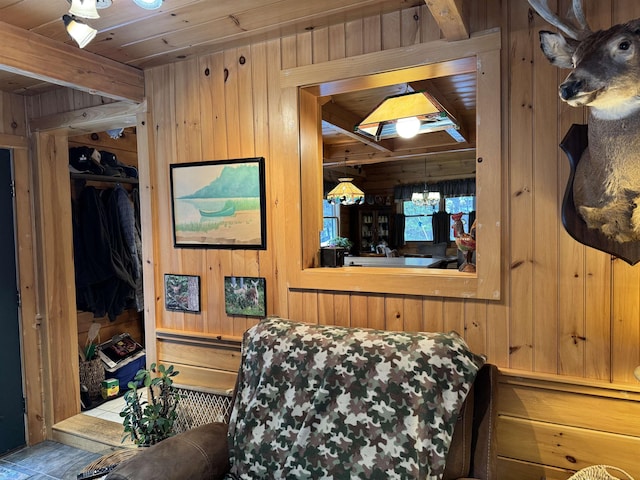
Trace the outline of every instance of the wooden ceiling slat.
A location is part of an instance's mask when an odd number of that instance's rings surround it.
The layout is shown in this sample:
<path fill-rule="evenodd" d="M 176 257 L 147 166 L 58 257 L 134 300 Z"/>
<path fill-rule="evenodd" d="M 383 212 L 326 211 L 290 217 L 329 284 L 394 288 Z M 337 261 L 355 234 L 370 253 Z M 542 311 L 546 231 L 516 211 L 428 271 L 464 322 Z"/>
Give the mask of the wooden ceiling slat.
<path fill-rule="evenodd" d="M 187 25 L 180 29 L 161 36 L 148 37 L 121 47 L 111 52 L 111 58 L 134 65 L 147 67 L 172 61 L 185 56 L 211 51 L 212 46 L 224 47 L 237 39 L 260 38 L 295 33 L 309 27 L 316 27 L 340 21 L 344 22 L 394 8 L 398 9 L 404 3 L 400 0 L 325 0 L 321 2 L 302 2 L 298 0 L 281 0 L 265 5 L 258 0 L 252 9 L 229 16 L 193 26 Z M 157 56 L 161 57 L 154 61 Z"/>

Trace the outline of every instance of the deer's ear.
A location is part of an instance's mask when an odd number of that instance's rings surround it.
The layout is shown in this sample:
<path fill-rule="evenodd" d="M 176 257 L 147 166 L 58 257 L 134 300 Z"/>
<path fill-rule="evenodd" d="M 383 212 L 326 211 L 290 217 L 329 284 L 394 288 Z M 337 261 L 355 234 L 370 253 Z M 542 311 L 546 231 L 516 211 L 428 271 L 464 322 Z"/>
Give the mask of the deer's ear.
<path fill-rule="evenodd" d="M 566 39 L 565 37 L 557 33 L 546 31 L 540 31 L 540 40 L 541 48 L 544 54 L 551 63 L 557 67 L 570 69 L 573 68 L 572 56 L 575 51 L 577 44 L 575 41 Z"/>

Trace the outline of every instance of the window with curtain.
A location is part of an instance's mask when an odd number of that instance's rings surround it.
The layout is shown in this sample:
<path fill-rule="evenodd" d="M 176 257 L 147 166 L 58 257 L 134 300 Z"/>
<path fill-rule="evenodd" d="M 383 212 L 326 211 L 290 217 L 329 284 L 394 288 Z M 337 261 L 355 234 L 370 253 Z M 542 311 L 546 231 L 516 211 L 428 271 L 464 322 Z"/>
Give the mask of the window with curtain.
<path fill-rule="evenodd" d="M 438 191 L 444 200 L 444 205 L 440 204 L 434 207 L 426 206 L 416 206 L 411 201 L 411 197 L 414 192 L 422 192 L 425 188 L 424 183 L 398 186 L 394 191 L 394 197 L 402 202 L 405 221 L 404 236 L 404 242 L 419 241 L 454 241 L 452 226 L 449 216 L 453 213 L 463 212 L 463 220 L 466 232 L 475 218 L 475 206 L 476 202 L 475 187 L 475 178 L 454 180 L 433 183 L 428 186 L 429 191 Z M 448 227 L 444 227 L 443 220 L 447 223 Z M 443 205 L 445 210 L 438 212 Z"/>

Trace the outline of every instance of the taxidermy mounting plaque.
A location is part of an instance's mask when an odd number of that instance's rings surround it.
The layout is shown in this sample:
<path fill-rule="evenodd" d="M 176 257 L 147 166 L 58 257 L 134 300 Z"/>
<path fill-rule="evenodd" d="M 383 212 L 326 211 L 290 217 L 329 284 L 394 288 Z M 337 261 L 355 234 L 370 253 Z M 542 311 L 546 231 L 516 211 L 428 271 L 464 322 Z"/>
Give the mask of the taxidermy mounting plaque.
<path fill-rule="evenodd" d="M 574 239 L 583 244 L 616 256 L 633 266 L 640 261 L 640 242 L 636 241 L 630 242 L 618 242 L 611 238 L 604 235 L 600 230 L 588 228 L 585 222 L 577 212 L 573 197 L 573 188 L 575 172 L 583 152 L 588 146 L 588 125 L 573 124 L 562 141 L 560 146 L 567 156 L 569 160 L 571 170 L 564 196 L 562 207 L 562 221 L 566 230 Z"/>

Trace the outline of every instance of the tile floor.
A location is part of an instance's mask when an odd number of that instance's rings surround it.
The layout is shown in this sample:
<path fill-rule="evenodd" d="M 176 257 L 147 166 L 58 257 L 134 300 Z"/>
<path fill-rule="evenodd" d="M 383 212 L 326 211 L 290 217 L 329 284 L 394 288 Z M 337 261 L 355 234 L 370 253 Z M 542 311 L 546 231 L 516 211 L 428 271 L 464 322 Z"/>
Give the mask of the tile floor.
<path fill-rule="evenodd" d="M 0 457 L 0 480 L 76 480 L 78 473 L 86 466 L 102 456 L 101 455 L 51 441 L 46 441 L 31 447 L 27 447 Z M 121 396 L 113 400 L 108 401 L 90 410 L 84 411 L 84 414 L 115 422 L 121 424 L 123 419 L 118 415 L 124 406 L 124 398 Z"/>
<path fill-rule="evenodd" d="M 122 419 L 119 415 L 125 404 L 124 397 L 121 396 L 113 400 L 108 401 L 92 409 L 82 412 L 83 414 L 101 418 L 118 423 L 122 423 Z"/>
<path fill-rule="evenodd" d="M 77 480 L 77 474 L 89 464 L 103 455 L 86 451 L 77 448 L 51 441 L 46 441 L 31 447 L 27 447 L 0 457 L 0 480 Z"/>

